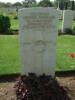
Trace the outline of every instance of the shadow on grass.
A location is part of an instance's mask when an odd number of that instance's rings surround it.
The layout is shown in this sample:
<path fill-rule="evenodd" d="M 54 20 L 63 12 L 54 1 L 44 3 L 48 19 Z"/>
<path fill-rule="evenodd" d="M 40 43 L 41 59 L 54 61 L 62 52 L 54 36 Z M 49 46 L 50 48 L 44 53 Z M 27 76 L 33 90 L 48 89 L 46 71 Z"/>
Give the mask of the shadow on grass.
<path fill-rule="evenodd" d="M 10 74 L 8 75 L 0 75 L 0 83 L 3 82 L 11 82 L 16 81 L 16 79 L 21 75 L 19 74 Z M 58 77 L 66 77 L 75 76 L 75 71 L 71 70 L 73 71 L 62 71 L 58 72 L 60 71 L 56 72 L 55 71 L 55 75 Z"/>
<path fill-rule="evenodd" d="M 61 77 L 68 77 L 75 76 L 75 70 L 72 70 L 68 71 L 59 71 L 61 72 L 57 71 L 55 74 L 56 76 Z"/>
<path fill-rule="evenodd" d="M 0 75 L 0 83 L 5 82 L 12 82 L 16 81 L 16 79 L 21 75 L 19 74 L 11 74 L 9 75 Z"/>

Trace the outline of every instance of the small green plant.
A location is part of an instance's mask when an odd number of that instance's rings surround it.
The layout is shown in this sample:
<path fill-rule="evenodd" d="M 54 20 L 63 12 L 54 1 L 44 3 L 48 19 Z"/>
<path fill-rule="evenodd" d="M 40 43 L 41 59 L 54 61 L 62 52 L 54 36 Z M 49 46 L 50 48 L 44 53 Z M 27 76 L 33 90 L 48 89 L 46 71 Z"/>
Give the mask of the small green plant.
<path fill-rule="evenodd" d="M 64 31 L 65 34 L 69 34 L 72 35 L 73 34 L 72 29 L 66 28 Z"/>
<path fill-rule="evenodd" d="M 13 14 L 13 19 L 16 19 L 14 20 L 18 19 L 18 12 L 16 10 Z"/>
<path fill-rule="evenodd" d="M 3 34 L 8 33 L 10 32 L 10 26 L 11 26 L 9 17 L 8 16 L 0 15 L 0 32 L 1 34 L 5 33 Z"/>
<path fill-rule="evenodd" d="M 60 15 L 59 20 L 62 20 L 63 19 L 63 15 Z"/>

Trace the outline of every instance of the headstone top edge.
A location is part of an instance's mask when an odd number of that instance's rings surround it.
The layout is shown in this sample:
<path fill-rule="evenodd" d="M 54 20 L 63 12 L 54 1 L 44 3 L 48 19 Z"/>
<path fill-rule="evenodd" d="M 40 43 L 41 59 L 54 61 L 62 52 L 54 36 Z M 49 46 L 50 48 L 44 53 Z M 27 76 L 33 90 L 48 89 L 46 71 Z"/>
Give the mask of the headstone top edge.
<path fill-rule="evenodd" d="M 64 10 L 62 11 L 67 11 L 68 12 L 73 10 Z"/>

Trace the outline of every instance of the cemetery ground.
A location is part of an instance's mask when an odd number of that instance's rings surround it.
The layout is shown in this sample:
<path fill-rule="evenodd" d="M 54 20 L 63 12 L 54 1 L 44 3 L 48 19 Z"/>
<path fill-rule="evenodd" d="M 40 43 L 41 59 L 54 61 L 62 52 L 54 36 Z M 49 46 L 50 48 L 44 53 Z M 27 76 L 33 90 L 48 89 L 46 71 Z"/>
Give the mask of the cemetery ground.
<path fill-rule="evenodd" d="M 16 94 L 13 87 L 14 87 L 15 82 L 16 84 L 16 78 L 19 77 L 14 74 L 20 74 L 20 58 L 19 51 L 20 53 L 19 46 L 19 39 L 18 35 L 0 35 L 0 96 L 0 100 L 16 100 Z M 62 71 L 75 70 L 75 58 L 70 57 L 70 54 L 73 53 L 75 54 L 75 36 L 69 35 L 61 35 L 63 36 L 59 36 L 58 39 L 57 53 L 56 60 L 56 71 Z M 63 85 L 65 90 L 66 88 L 66 92 L 67 90 L 69 97 L 70 95 L 71 100 L 75 100 L 75 71 L 73 74 L 73 72 L 71 73 L 62 73 L 56 74 L 58 82 L 59 82 L 62 87 Z M 1 75 L 5 75 L 6 76 L 2 76 L 1 78 Z M 14 75 L 9 75 L 12 74 Z"/>
<path fill-rule="evenodd" d="M 14 87 L 15 83 L 16 83 L 16 79 L 20 73 L 20 55 L 19 51 L 20 53 L 19 46 L 19 36 L 11 35 L 13 36 L 9 35 L 10 36 L 6 35 L 0 35 L 0 100 L 16 100 L 16 94 L 13 87 Z M 58 39 L 57 53 L 56 58 L 56 77 L 60 85 L 64 87 L 64 88 L 68 93 L 68 94 L 71 99 L 71 100 L 75 100 L 75 41 L 74 43 L 75 39 L 75 36 L 69 35 L 61 35 L 63 36 L 59 36 Z M 11 15 L 7 15 L 9 16 L 11 20 L 10 19 L 11 23 L 11 29 L 14 30 L 18 29 L 18 20 L 13 18 L 13 16 Z M 61 25 L 61 20 L 60 22 L 59 29 L 61 29 L 62 23 Z M 73 53 L 74 54 L 74 58 L 71 57 L 73 56 L 69 56 Z M 73 22 L 73 28 L 75 25 L 74 20 Z M 60 72 L 63 71 L 65 72 Z M 70 71 L 72 72 L 67 72 Z"/>

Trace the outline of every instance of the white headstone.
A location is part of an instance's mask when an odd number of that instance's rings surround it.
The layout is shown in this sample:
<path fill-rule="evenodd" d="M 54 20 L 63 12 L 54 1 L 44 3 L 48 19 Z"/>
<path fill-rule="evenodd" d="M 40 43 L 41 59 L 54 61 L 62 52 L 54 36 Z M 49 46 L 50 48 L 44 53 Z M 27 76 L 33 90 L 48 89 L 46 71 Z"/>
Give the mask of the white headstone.
<path fill-rule="evenodd" d="M 30 73 L 36 73 L 38 75 L 42 75 L 44 72 L 46 75 L 50 75 L 54 76 L 55 70 L 54 72 L 56 61 L 56 49 L 58 33 L 58 14 L 57 10 L 56 10 L 53 8 L 44 8 L 40 7 L 38 8 L 27 8 L 19 10 L 19 17 L 20 39 L 21 56 L 21 70 L 22 75 L 24 75 Z"/>
<path fill-rule="evenodd" d="M 63 13 L 63 20 L 62 29 L 63 33 L 65 29 L 72 29 L 72 25 L 73 15 L 73 11 L 71 10 L 64 10 Z"/>

